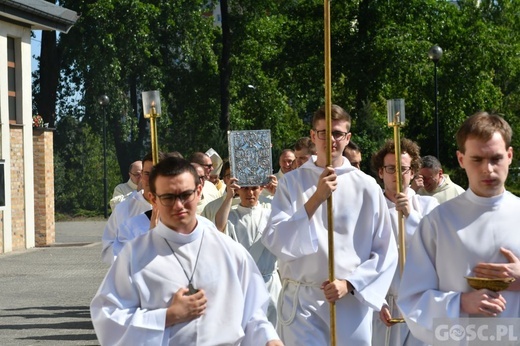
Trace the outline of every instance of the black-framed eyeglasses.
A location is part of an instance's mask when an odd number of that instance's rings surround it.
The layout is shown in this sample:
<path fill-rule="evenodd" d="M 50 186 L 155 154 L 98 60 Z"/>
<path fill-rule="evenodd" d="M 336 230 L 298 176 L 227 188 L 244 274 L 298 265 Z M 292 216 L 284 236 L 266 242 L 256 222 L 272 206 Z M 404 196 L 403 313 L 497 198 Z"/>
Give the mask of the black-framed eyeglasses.
<path fill-rule="evenodd" d="M 156 194 L 155 195 L 160 201 L 163 206 L 169 207 L 174 205 L 177 199 L 183 204 L 190 202 L 194 199 L 195 193 L 198 189 L 194 189 L 192 190 L 187 190 L 180 194 L 164 194 L 160 195 Z"/>
<path fill-rule="evenodd" d="M 205 175 L 199 176 L 201 175 L 198 176 L 200 181 L 203 182 L 205 179 L 206 178 Z"/>
<path fill-rule="evenodd" d="M 391 174 L 395 174 L 397 169 L 395 165 L 388 165 L 383 167 L 386 173 Z M 401 166 L 402 175 L 408 172 L 411 168 L 410 166 Z"/>
<path fill-rule="evenodd" d="M 134 172 L 129 172 L 132 176 L 136 176 L 137 177 L 142 176 L 142 172 L 132 173 Z"/>
<path fill-rule="evenodd" d="M 336 131 L 332 131 L 331 133 L 334 140 L 339 141 L 345 139 L 349 132 Z M 323 140 L 327 139 L 326 138 L 326 130 L 313 130 L 316 132 L 318 139 Z"/>
<path fill-rule="evenodd" d="M 209 168 L 213 168 L 213 164 L 201 164 L 201 166 L 205 167 L 209 169 Z"/>

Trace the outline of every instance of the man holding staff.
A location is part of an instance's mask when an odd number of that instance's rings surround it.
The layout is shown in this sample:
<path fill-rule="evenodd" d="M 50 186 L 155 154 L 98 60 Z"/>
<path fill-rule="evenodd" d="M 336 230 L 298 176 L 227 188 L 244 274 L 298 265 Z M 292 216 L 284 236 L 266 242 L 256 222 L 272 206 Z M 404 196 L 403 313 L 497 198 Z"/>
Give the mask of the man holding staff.
<path fill-rule="evenodd" d="M 298 169 L 286 174 L 279 183 L 277 192 L 273 200 L 270 222 L 261 239 L 268 249 L 277 256 L 283 284 L 278 313 L 279 335 L 287 345 L 330 345 L 330 324 L 329 303 L 336 303 L 338 332 L 337 337 L 344 345 L 371 345 L 372 309 L 378 309 L 384 304 L 384 296 L 390 285 L 397 263 L 397 250 L 390 224 L 388 209 L 380 188 L 373 179 L 351 165 L 341 154 L 350 139 L 350 116 L 339 106 L 333 105 L 331 110 L 332 158 L 331 166 L 326 166 L 327 152 L 325 109 L 321 108 L 314 114 L 311 138 L 316 145 L 317 154 Z M 336 279 L 331 282 L 324 268 L 328 267 L 327 203 L 324 203 L 333 192 L 333 200 L 335 248 L 335 269 Z"/>
<path fill-rule="evenodd" d="M 400 139 L 400 148 L 396 148 L 394 140 L 387 140 L 380 150 L 373 155 L 371 162 L 373 171 L 377 174 L 383 183 L 385 199 L 390 213 L 394 234 L 397 240 L 400 231 L 398 215 L 400 211 L 404 218 L 404 225 L 405 243 L 408 245 L 422 217 L 430 212 L 439 204 L 434 197 L 417 195 L 413 189 L 409 188 L 410 182 L 421 166 L 420 147 L 414 142 L 405 138 Z M 396 306 L 397 294 L 401 276 L 400 270 L 396 270 L 393 281 L 386 298 L 386 302 L 379 313 L 374 314 L 373 335 L 373 345 L 382 346 L 408 346 L 425 345 L 413 337 L 405 323 L 394 323 L 395 319 L 402 317 Z M 396 166 L 396 152 L 401 152 L 401 173 Z M 399 180 L 401 185 L 399 194 L 397 186 Z M 398 180 L 398 173 L 402 178 Z"/>

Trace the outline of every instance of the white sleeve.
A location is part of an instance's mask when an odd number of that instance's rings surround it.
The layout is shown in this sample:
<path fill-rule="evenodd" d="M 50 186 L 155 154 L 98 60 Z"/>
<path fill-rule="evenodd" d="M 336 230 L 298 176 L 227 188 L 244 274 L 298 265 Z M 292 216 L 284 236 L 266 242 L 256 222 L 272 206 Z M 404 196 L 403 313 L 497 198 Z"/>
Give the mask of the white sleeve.
<path fill-rule="evenodd" d="M 113 248 L 113 244 L 117 236 L 118 218 L 118 214 L 115 209 L 110 216 L 104 229 L 102 237 L 102 254 L 101 252 L 102 261 L 108 264 L 112 264 L 114 260 Z"/>
<path fill-rule="evenodd" d="M 270 252 L 274 254 L 279 260 L 289 261 L 316 252 L 318 247 L 317 244 L 318 241 L 315 228 L 308 216 L 303 204 L 298 210 L 292 202 L 291 195 L 286 184 L 283 183 L 278 185 L 277 191 L 273 200 L 271 207 L 271 213 L 268 225 L 262 235 L 262 242 Z"/>
<path fill-rule="evenodd" d="M 264 282 L 263 278 L 258 269 L 252 257 L 248 253 L 247 258 L 244 264 L 241 278 L 242 288 L 245 298 L 244 310 L 242 323 L 245 334 L 243 339 L 240 345 L 247 346 L 265 345 L 268 341 L 280 339 L 273 326 L 268 320 L 266 314 L 269 303 L 270 297 Z"/>
<path fill-rule="evenodd" d="M 132 280 L 128 258 L 123 261 L 116 260 L 108 272 L 90 305 L 91 316 L 95 331 L 101 345 L 164 345 L 168 342 L 165 334 L 166 308 L 148 310 L 140 308 L 139 294 Z M 123 251 L 119 256 L 126 256 L 128 252 Z"/>
<path fill-rule="evenodd" d="M 408 250 L 405 267 L 400 285 L 397 304 L 402 312 L 408 326 L 413 335 L 427 344 L 433 344 L 433 318 L 460 318 L 460 292 L 445 292 L 439 290 L 439 281 L 435 266 L 437 253 L 437 231 L 431 225 L 429 219 L 426 215 L 422 220 L 413 237 Z"/>

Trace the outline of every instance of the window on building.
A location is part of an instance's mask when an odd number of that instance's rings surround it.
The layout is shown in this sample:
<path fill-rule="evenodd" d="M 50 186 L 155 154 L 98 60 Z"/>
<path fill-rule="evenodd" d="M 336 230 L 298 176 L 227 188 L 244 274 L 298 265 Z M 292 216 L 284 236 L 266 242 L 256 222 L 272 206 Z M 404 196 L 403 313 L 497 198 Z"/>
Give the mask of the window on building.
<path fill-rule="evenodd" d="M 8 73 L 8 97 L 9 117 L 9 121 L 15 124 L 17 119 L 16 115 L 17 113 L 16 104 L 17 104 L 16 99 L 16 60 L 15 39 L 11 37 L 7 37 Z"/>

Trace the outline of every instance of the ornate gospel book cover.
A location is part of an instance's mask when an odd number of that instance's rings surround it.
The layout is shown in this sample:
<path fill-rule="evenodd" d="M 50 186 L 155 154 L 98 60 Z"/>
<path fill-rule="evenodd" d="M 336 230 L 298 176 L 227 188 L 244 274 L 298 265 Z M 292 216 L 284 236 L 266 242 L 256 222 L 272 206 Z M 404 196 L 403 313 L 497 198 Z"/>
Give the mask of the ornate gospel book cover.
<path fill-rule="evenodd" d="M 270 130 L 246 130 L 242 131 L 228 131 L 228 140 L 231 170 L 232 177 L 237 177 L 239 186 L 259 186 L 266 185 L 269 181 L 268 176 L 272 174 L 272 160 L 271 139 Z"/>

